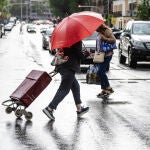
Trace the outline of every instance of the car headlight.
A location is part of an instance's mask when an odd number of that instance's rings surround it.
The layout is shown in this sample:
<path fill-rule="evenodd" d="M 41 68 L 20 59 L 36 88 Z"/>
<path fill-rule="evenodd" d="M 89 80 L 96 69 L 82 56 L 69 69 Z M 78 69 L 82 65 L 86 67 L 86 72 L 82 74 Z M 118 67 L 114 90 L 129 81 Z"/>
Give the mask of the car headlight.
<path fill-rule="evenodd" d="M 141 41 L 137 41 L 133 40 L 132 42 L 134 47 L 137 48 L 144 48 L 144 46 L 142 42 Z"/>
<path fill-rule="evenodd" d="M 49 41 L 49 37 L 46 37 L 46 41 L 48 42 Z"/>

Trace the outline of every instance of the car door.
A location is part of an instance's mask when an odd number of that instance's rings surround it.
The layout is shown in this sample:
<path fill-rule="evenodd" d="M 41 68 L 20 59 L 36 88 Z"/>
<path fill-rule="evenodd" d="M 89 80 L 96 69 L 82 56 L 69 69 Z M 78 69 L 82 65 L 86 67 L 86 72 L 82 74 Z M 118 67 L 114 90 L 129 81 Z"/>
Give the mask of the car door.
<path fill-rule="evenodd" d="M 128 50 L 131 45 L 130 42 L 131 36 L 131 32 L 132 22 L 128 22 L 121 36 L 121 43 L 122 55 L 123 55 L 127 57 L 128 57 Z"/>

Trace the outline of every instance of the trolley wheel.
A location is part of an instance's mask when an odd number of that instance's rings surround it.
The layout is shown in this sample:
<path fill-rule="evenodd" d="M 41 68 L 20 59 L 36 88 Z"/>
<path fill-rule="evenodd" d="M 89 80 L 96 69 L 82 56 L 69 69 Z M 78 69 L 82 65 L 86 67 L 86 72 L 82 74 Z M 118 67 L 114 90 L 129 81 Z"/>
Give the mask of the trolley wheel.
<path fill-rule="evenodd" d="M 19 118 L 23 115 L 22 110 L 21 109 L 17 109 L 15 112 L 16 117 Z"/>
<path fill-rule="evenodd" d="M 9 114 L 13 111 L 12 107 L 8 106 L 5 110 L 6 113 Z"/>
<path fill-rule="evenodd" d="M 33 116 L 34 115 L 30 112 L 26 112 L 25 115 L 25 119 L 27 120 L 31 120 Z"/>

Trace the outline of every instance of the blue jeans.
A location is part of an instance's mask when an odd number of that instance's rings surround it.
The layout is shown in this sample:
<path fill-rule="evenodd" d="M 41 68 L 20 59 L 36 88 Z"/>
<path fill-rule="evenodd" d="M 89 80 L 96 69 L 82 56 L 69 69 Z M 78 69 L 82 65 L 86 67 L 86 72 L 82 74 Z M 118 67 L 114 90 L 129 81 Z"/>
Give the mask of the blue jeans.
<path fill-rule="evenodd" d="M 111 56 L 108 56 L 104 58 L 104 62 L 103 63 L 99 63 L 98 66 L 98 74 L 100 79 L 101 85 L 101 89 L 105 90 L 106 89 L 110 86 L 107 75 L 106 76 L 107 67 L 108 67 L 110 62 L 112 58 L 112 54 Z"/>
<path fill-rule="evenodd" d="M 71 70 L 66 69 L 62 68 L 64 69 L 60 69 L 59 72 L 61 76 L 61 82 L 59 88 L 56 93 L 53 99 L 48 106 L 52 109 L 56 109 L 58 104 L 60 103 L 69 92 L 71 89 L 74 99 L 76 106 L 77 104 L 81 104 L 80 93 L 80 87 L 78 82 L 76 78 L 75 77 L 75 72 Z"/>

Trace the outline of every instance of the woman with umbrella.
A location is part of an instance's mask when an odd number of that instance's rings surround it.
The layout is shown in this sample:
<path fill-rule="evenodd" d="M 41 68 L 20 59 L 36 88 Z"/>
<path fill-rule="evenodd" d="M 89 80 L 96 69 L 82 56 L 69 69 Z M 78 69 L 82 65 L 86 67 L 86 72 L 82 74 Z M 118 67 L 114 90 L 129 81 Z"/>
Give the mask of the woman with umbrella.
<path fill-rule="evenodd" d="M 82 39 L 91 35 L 104 21 L 101 15 L 97 13 L 93 12 L 86 11 L 84 12 L 75 13 L 63 19 L 55 28 L 52 34 L 51 41 L 51 49 L 63 48 L 64 54 L 64 56 L 68 56 L 68 61 L 65 63 L 58 66 L 57 69 L 61 76 L 61 82 L 59 88 L 56 93 L 54 97 L 50 103 L 43 111 L 50 119 L 55 120 L 55 118 L 53 115 L 53 110 L 55 110 L 60 102 L 62 101 L 69 92 L 71 89 L 75 103 L 77 110 L 77 116 L 80 117 L 85 113 L 89 111 L 89 107 L 82 107 L 81 104 L 82 103 L 80 97 L 80 87 L 78 82 L 76 78 L 75 77 L 75 73 L 80 71 L 80 61 L 85 57 L 89 56 L 89 52 L 88 51 L 82 52 Z"/>
<path fill-rule="evenodd" d="M 68 56 L 68 60 L 67 62 L 57 66 L 56 69 L 56 71 L 60 73 L 61 77 L 61 82 L 59 87 L 54 97 L 50 103 L 43 111 L 51 120 L 55 120 L 55 118 L 53 114 L 53 110 L 55 110 L 60 102 L 62 101 L 69 92 L 71 89 L 75 103 L 77 110 L 77 116 L 80 117 L 85 113 L 89 111 L 89 107 L 82 107 L 81 104 L 82 102 L 80 98 L 80 87 L 78 82 L 75 76 L 75 73 L 80 71 L 80 61 L 85 57 L 89 56 L 89 52 L 85 51 L 85 53 L 82 53 L 82 42 L 80 41 L 67 48 L 63 48 L 65 57 L 66 56 Z"/>

